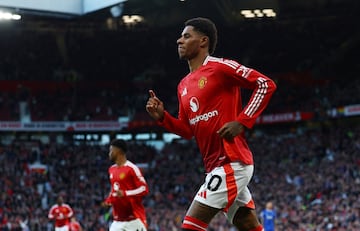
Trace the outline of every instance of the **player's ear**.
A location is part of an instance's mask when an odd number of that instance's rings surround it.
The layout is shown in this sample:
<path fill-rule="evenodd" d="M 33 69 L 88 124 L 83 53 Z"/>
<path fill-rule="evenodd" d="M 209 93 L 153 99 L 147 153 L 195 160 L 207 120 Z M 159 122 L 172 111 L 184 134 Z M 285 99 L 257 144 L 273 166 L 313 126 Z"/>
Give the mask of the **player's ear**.
<path fill-rule="evenodd" d="M 209 38 L 206 36 L 202 36 L 200 40 L 201 46 L 202 47 L 210 46 L 209 45 Z"/>

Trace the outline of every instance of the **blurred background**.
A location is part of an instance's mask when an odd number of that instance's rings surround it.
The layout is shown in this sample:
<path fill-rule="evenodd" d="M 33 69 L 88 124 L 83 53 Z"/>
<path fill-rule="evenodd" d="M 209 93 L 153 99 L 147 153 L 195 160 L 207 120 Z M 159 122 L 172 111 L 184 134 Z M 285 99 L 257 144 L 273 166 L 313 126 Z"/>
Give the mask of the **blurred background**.
<path fill-rule="evenodd" d="M 187 63 L 178 59 L 176 41 L 181 33 L 185 20 L 194 17 L 208 17 L 216 23 L 220 35 L 214 56 L 230 58 L 264 73 L 276 81 L 278 88 L 269 105 L 247 136 L 255 158 L 255 173 L 249 189 L 253 192 L 259 215 L 269 201 L 273 202 L 277 215 L 277 231 L 360 230 L 360 86 L 359 70 L 360 30 L 357 19 L 360 3 L 355 0 L 181 0 L 109 0 L 105 1 L 85 0 L 42 0 L 36 1 L 14 0 L 0 0 L 0 230 L 52 230 L 52 224 L 47 218 L 48 210 L 60 194 L 75 210 L 75 214 L 85 230 L 107 230 L 112 213 L 99 205 L 109 192 L 107 169 L 110 164 L 107 154 L 109 141 L 114 137 L 128 140 L 130 147 L 129 159 L 141 166 L 150 187 L 150 195 L 145 199 L 150 231 L 179 230 L 184 213 L 204 176 L 200 155 L 193 140 L 187 141 L 156 126 L 146 113 L 145 108 L 149 89 L 154 89 L 172 115 L 177 113 L 176 85 L 188 70 Z M 235 230 L 226 220 L 220 213 L 208 230 L 224 231 Z M 250 94 L 244 90 L 244 98 Z"/>

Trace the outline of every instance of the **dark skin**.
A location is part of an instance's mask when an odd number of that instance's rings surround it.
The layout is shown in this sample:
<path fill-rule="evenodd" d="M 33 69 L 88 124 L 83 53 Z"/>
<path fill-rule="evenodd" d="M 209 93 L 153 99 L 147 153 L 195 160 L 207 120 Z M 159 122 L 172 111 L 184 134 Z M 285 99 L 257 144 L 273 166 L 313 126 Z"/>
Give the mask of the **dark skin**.
<path fill-rule="evenodd" d="M 197 32 L 192 26 L 186 26 L 183 31 L 180 38 L 177 40 L 179 57 L 184 60 L 187 60 L 190 72 L 197 70 L 203 63 L 206 58 L 209 54 L 209 38 L 201 33 Z M 239 231 L 247 231 L 255 228 L 261 224 L 257 218 L 255 210 L 247 207 L 240 207 L 234 216 L 233 223 Z M 200 220 L 208 224 L 221 209 L 211 207 L 196 201 L 193 201 L 188 210 L 186 215 Z M 164 103 L 158 98 L 153 90 L 149 90 L 150 97 L 149 98 L 146 105 L 146 110 L 153 119 L 161 121 L 164 119 Z M 230 141 L 235 137 L 241 134 L 245 127 L 237 121 L 231 121 L 224 124 L 217 132 L 220 138 Z M 182 230 L 188 230 L 187 228 Z"/>
<path fill-rule="evenodd" d="M 121 148 L 115 147 L 117 146 L 110 145 L 109 150 L 109 158 L 111 161 L 119 166 L 121 166 L 125 164 L 127 160 L 126 155 Z M 118 197 L 123 197 L 124 195 L 124 194 L 123 190 L 119 190 L 115 192 Z M 104 202 L 101 204 L 104 206 L 111 206 L 111 204 L 108 204 Z"/>
<path fill-rule="evenodd" d="M 59 206 L 63 204 L 64 202 L 64 200 L 62 196 L 59 196 L 57 199 L 57 203 Z"/>

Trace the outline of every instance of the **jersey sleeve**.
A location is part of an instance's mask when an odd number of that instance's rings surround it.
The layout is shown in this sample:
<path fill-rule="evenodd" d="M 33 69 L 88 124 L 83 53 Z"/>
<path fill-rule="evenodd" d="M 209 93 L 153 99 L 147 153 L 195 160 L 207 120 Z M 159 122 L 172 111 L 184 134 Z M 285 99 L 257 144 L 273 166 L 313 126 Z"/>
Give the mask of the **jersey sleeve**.
<path fill-rule="evenodd" d="M 111 191 L 108 196 L 108 198 L 107 196 L 104 200 L 104 203 L 108 204 L 112 204 L 113 202 L 111 195 Z"/>
<path fill-rule="evenodd" d="M 252 91 L 251 97 L 241 112 L 235 119 L 248 128 L 252 128 L 254 125 L 258 116 L 264 111 L 277 87 L 274 81 L 267 76 L 261 73 L 254 69 L 249 68 L 234 61 L 228 60 L 223 62 L 225 64 L 221 66 L 226 73 L 226 75 L 231 76 L 238 82 L 240 87 L 251 89 Z"/>
<path fill-rule="evenodd" d="M 178 117 L 176 118 L 171 115 L 166 110 L 164 113 L 164 118 L 162 121 L 158 121 L 158 124 L 163 127 L 170 132 L 174 133 L 186 139 L 191 139 L 193 135 L 193 134 L 190 128 L 187 117 L 184 112 L 182 105 L 180 96 L 178 91 L 178 103 L 179 101 Z"/>
<path fill-rule="evenodd" d="M 148 186 L 144 177 L 141 172 L 141 171 L 137 166 L 133 165 L 132 166 L 132 177 L 134 180 L 136 187 L 135 189 L 127 190 L 124 191 L 126 197 L 127 196 L 144 196 L 148 194 L 149 190 Z"/>
<path fill-rule="evenodd" d="M 67 216 L 69 218 L 70 218 L 74 215 L 74 211 L 73 210 L 70 206 L 71 205 L 64 205 L 66 206 L 68 211 Z"/>
<path fill-rule="evenodd" d="M 112 189 L 112 187 L 110 186 L 110 190 L 109 194 L 108 195 L 104 200 L 103 202 L 107 204 L 113 204 Z M 110 169 L 112 168 L 110 166 L 108 169 L 108 175 L 112 174 L 111 173 Z M 111 181 L 110 180 L 110 184 L 111 185 Z"/>
<path fill-rule="evenodd" d="M 54 213 L 54 206 L 52 206 L 49 211 L 48 216 L 49 219 L 54 219 L 55 218 Z"/>

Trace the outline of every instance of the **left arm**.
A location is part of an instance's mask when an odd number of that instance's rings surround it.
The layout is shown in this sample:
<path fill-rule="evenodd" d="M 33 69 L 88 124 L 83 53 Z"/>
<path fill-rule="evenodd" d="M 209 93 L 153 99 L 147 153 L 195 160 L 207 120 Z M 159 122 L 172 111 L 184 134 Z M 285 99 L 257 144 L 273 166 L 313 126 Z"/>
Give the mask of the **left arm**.
<path fill-rule="evenodd" d="M 133 165 L 132 168 L 132 176 L 131 176 L 134 182 L 135 182 L 136 188 L 127 190 L 118 190 L 117 192 L 117 196 L 121 197 L 126 196 L 137 196 L 141 197 L 147 195 L 149 191 L 149 189 L 145 179 L 141 172 L 141 170 L 135 165 Z"/>
<path fill-rule="evenodd" d="M 268 104 L 272 96 L 276 89 L 276 83 L 268 77 L 253 69 L 245 69 L 241 70 L 238 73 L 242 79 L 241 80 L 245 82 L 247 86 L 249 86 L 253 91 L 250 99 L 236 120 L 248 128 L 252 128 L 256 121 L 256 119 L 264 110 Z"/>
<path fill-rule="evenodd" d="M 226 76 L 230 76 L 242 87 L 252 89 L 252 94 L 250 99 L 245 107 L 236 118 L 236 120 L 225 123 L 218 131 L 219 136 L 228 140 L 232 140 L 236 136 L 243 132 L 244 126 L 251 129 L 254 125 L 258 116 L 261 114 L 266 107 L 276 89 L 276 83 L 268 77 L 261 73 L 253 69 L 244 66 L 236 62 L 229 60 L 222 60 L 222 69 L 225 73 Z"/>
<path fill-rule="evenodd" d="M 224 74 L 224 76 L 232 78 L 232 82 L 236 84 L 240 87 L 250 89 L 252 90 L 252 94 L 248 102 L 238 116 L 237 115 L 236 121 L 248 128 L 252 128 L 255 123 L 257 118 L 264 110 L 268 104 L 272 96 L 276 89 L 276 85 L 275 82 L 265 75 L 252 68 L 249 68 L 234 61 L 224 59 L 219 61 L 221 70 Z"/>
<path fill-rule="evenodd" d="M 67 209 L 68 209 L 67 218 L 71 219 L 70 218 L 74 215 L 73 209 L 68 205 L 66 205 Z"/>

